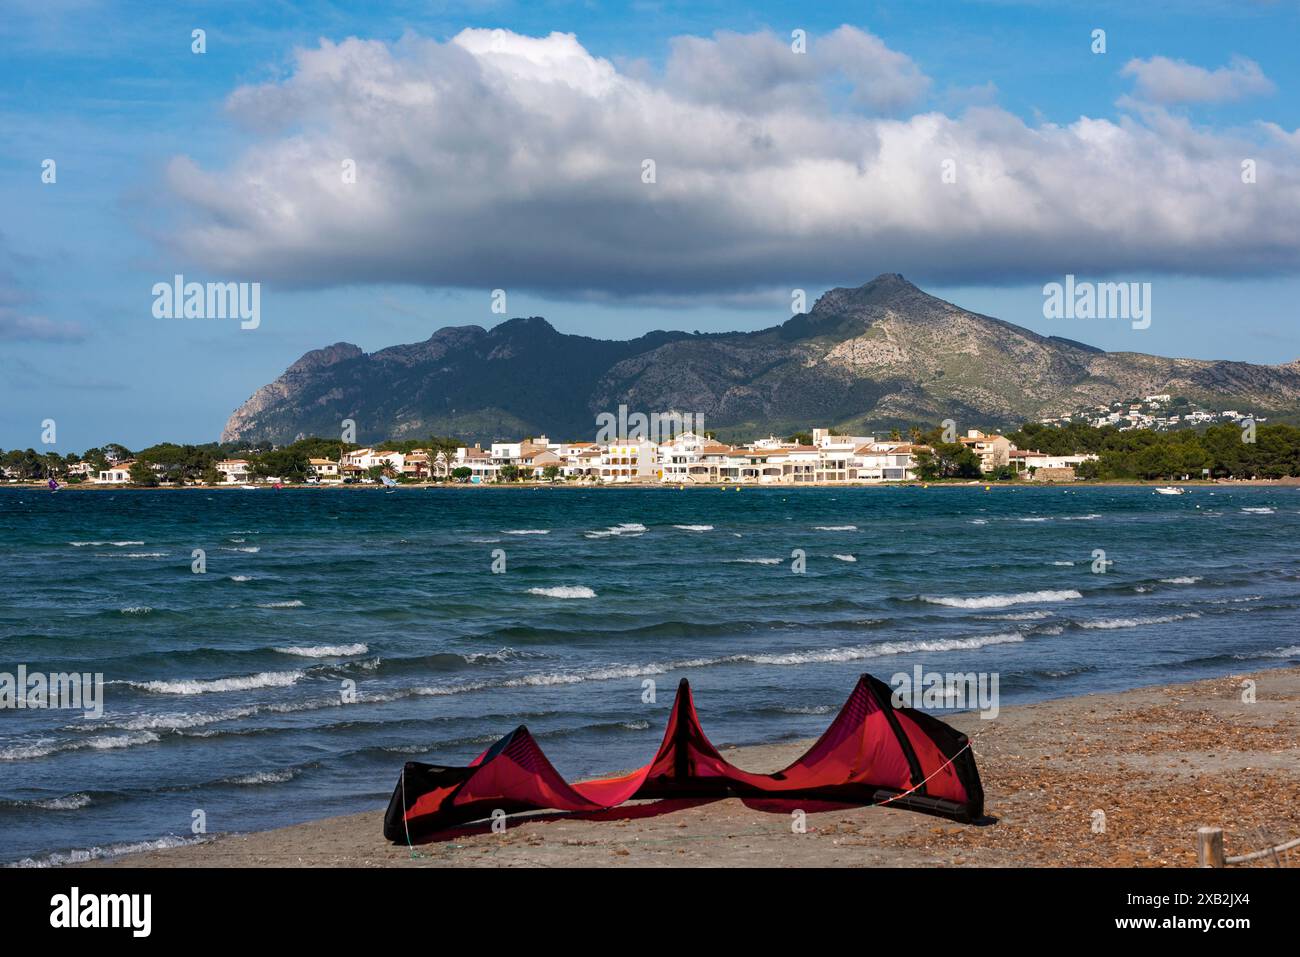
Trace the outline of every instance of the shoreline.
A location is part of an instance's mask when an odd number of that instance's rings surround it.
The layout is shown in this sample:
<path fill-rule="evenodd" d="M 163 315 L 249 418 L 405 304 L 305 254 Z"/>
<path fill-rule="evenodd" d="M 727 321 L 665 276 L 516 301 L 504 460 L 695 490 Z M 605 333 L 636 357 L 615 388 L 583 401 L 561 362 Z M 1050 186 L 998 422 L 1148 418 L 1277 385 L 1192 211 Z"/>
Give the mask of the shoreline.
<path fill-rule="evenodd" d="M 748 482 L 726 482 L 685 484 L 658 482 L 592 483 L 529 481 L 482 483 L 434 482 L 400 483 L 397 489 L 509 489 L 513 488 L 593 490 L 598 489 L 666 489 L 670 490 L 743 488 L 792 490 L 810 488 L 963 488 L 980 486 L 1017 489 L 1044 488 L 1064 489 L 1081 488 L 1154 488 L 1171 486 L 1207 489 L 1257 487 L 1300 488 L 1300 475 L 1279 479 L 1166 481 L 1162 480 L 1078 480 L 1069 482 L 1003 481 L 988 479 L 919 481 L 762 483 Z M 118 491 L 174 492 L 189 491 L 218 491 L 223 492 L 276 490 L 273 485 L 260 485 L 253 489 L 245 489 L 238 485 L 135 486 L 127 484 L 78 483 L 59 486 L 59 491 L 99 492 Z M 317 485 L 285 483 L 280 491 L 317 491 L 335 489 L 353 491 L 386 491 L 384 486 L 377 484 L 350 484 L 331 483 Z M 44 481 L 0 484 L 0 488 L 43 492 L 48 490 Z"/>
<path fill-rule="evenodd" d="M 1300 835 L 1300 666 L 1284 665 L 1215 678 L 1068 697 L 1004 708 L 996 720 L 984 721 L 974 712 L 940 716 L 971 737 L 986 796 L 986 813 L 995 823 L 962 825 L 910 811 L 879 807 L 808 808 L 806 834 L 794 834 L 788 809 L 766 810 L 756 801 L 638 802 L 597 814 L 538 813 L 510 816 L 505 833 L 493 834 L 485 823 L 458 829 L 414 848 L 388 844 L 381 835 L 383 808 L 252 833 L 219 835 L 200 843 L 98 859 L 77 867 L 444 866 L 1196 866 L 1196 827 L 1222 826 L 1228 855 L 1253 851 Z M 771 772 L 791 762 L 811 741 L 719 748 L 727 758 L 747 770 Z M 1255 866 L 1300 866 L 1300 853 L 1278 861 L 1264 859 Z M 1255 702 L 1243 702 L 1242 681 L 1255 681 Z M 436 756 L 453 765 L 473 756 L 467 753 Z"/>

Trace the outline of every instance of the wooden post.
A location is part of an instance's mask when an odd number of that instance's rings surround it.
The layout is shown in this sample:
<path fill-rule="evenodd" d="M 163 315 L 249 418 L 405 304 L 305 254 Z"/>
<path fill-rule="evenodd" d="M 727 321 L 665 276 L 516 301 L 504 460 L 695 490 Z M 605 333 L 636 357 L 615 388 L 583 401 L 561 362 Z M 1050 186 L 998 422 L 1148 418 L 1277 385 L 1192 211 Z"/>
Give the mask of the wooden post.
<path fill-rule="evenodd" d="M 1225 860 L 1222 829 L 1213 827 L 1200 827 L 1197 832 L 1198 848 L 1198 866 L 1205 868 L 1225 868 Z"/>

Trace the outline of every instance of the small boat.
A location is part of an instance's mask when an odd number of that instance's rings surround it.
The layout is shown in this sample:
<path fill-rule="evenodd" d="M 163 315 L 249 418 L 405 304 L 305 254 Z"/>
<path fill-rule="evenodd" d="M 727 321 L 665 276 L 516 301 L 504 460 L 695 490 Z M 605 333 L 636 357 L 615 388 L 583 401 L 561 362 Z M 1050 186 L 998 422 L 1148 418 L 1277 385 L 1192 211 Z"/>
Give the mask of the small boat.
<path fill-rule="evenodd" d="M 1157 487 L 1155 490 L 1156 493 L 1164 495 L 1184 495 L 1186 490 L 1180 487 L 1170 486 L 1166 486 L 1164 487 Z"/>
<path fill-rule="evenodd" d="M 256 490 L 258 486 L 252 485 L 240 485 L 241 489 L 246 490 Z"/>

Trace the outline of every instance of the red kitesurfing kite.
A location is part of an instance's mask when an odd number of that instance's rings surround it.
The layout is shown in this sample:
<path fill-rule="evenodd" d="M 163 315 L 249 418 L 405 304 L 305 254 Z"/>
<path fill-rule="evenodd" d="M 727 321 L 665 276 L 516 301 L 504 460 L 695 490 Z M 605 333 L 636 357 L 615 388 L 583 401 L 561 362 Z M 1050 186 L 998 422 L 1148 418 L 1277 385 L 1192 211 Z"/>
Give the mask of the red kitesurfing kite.
<path fill-rule="evenodd" d="M 771 774 L 751 774 L 728 763 L 706 737 L 700 725 L 687 680 L 680 683 L 661 746 L 650 764 L 623 776 L 570 784 L 555 770 L 525 726 L 508 733 L 466 767 L 447 767 L 414 762 L 406 763 L 385 815 L 384 834 L 389 841 L 408 843 L 425 838 L 442 829 L 490 817 L 498 809 L 507 814 L 540 809 L 587 812 L 610 809 L 626 801 L 643 799 L 751 797 L 887 805 L 945 817 L 964 823 L 983 817 L 983 790 L 967 736 L 920 710 L 893 707 L 890 686 L 864 673 L 833 723 L 807 752 L 784 770 Z"/>

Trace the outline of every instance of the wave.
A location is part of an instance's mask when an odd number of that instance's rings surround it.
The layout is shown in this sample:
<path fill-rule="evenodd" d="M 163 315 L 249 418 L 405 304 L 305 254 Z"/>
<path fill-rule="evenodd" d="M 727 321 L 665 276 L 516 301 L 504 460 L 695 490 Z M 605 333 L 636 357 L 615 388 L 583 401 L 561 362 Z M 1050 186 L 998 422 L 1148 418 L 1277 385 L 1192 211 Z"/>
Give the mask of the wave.
<path fill-rule="evenodd" d="M 235 547 L 227 546 L 220 546 L 220 550 L 244 553 L 256 553 L 260 552 L 260 546 L 239 546 Z"/>
<path fill-rule="evenodd" d="M 626 535 L 637 536 L 647 531 L 646 525 L 639 523 L 624 523 L 614 526 L 610 526 L 603 530 L 593 530 L 585 533 L 585 537 L 594 539 Z"/>
<path fill-rule="evenodd" d="M 120 843 L 52 853 L 42 858 L 25 858 L 12 865 L 21 868 L 34 868 L 57 867 L 88 862 L 94 860 L 153 850 L 161 850 L 211 841 L 211 837 L 205 835 L 194 837 L 182 837 L 172 836 L 146 841 Z"/>
<path fill-rule="evenodd" d="M 292 780 L 298 773 L 294 768 L 274 771 L 263 771 L 224 779 L 222 783 L 241 785 L 256 785 L 282 783 L 286 783 Z"/>
<path fill-rule="evenodd" d="M 1049 563 L 1050 565 L 1055 566 L 1060 566 L 1064 567 L 1067 566 L 1071 567 L 1075 565 L 1075 562 L 1071 561 L 1054 561 Z"/>
<path fill-rule="evenodd" d="M 35 759 L 63 752 L 85 750 L 113 750 L 156 742 L 160 739 L 158 735 L 151 732 L 141 732 L 136 734 L 118 735 L 109 735 L 78 740 L 58 741 L 46 738 L 29 744 L 15 745 L 0 749 L 0 761 L 14 761 Z"/>
<path fill-rule="evenodd" d="M 252 675 L 213 679 L 160 680 L 139 682 L 129 681 L 125 683 L 140 690 L 163 694 L 186 695 L 221 692 L 250 690 L 262 688 L 285 687 L 294 684 L 305 675 L 300 671 L 286 672 L 264 672 Z"/>
<path fill-rule="evenodd" d="M 833 557 L 841 561 L 848 562 L 857 562 L 857 558 L 855 556 L 848 554 L 834 554 Z"/>
<path fill-rule="evenodd" d="M 812 530 L 823 531 L 854 531 L 858 530 L 858 526 L 850 524 L 846 525 L 822 526 L 814 526 Z"/>
<path fill-rule="evenodd" d="M 1051 517 L 1020 517 L 1017 521 L 1032 523 L 1042 523 L 1050 521 Z"/>
<path fill-rule="evenodd" d="M 503 648 L 495 652 L 481 652 L 455 656 L 459 657 L 467 663 L 472 664 L 483 662 L 502 662 L 514 659 L 538 657 L 534 654 L 521 652 L 511 648 Z"/>
<path fill-rule="evenodd" d="M 1234 655 L 1233 657 L 1241 659 L 1260 658 L 1285 658 L 1300 657 L 1300 645 L 1294 645 L 1269 651 L 1246 654 Z"/>
<path fill-rule="evenodd" d="M 300 600 L 296 599 L 287 600 L 263 603 L 258 604 L 258 608 L 271 609 L 278 609 L 304 607 L 304 603 Z"/>
<path fill-rule="evenodd" d="M 359 643 L 344 645 L 297 646 L 277 647 L 271 649 L 282 654 L 312 658 L 337 657 L 346 657 L 366 654 L 369 650 L 367 645 Z"/>
<path fill-rule="evenodd" d="M 544 658 L 549 656 L 533 652 L 523 652 L 507 647 L 497 651 L 466 653 L 443 652 L 417 656 L 386 658 L 375 658 L 370 660 L 348 662 L 338 666 L 338 670 L 347 671 L 360 670 L 384 675 L 434 671 L 441 672 L 462 670 L 469 666 L 483 666 L 503 663 L 508 661 Z"/>
<path fill-rule="evenodd" d="M 1041 620 L 1051 617 L 1050 612 L 1040 611 L 1033 611 L 1029 612 L 1012 613 L 1000 615 L 982 615 L 974 617 L 986 620 L 1009 621 L 1020 621 Z"/>
<path fill-rule="evenodd" d="M 144 545 L 145 541 L 133 540 L 126 540 L 122 541 L 75 541 L 67 543 L 74 547 L 99 546 L 109 546 L 118 547 L 137 546 Z"/>
<path fill-rule="evenodd" d="M 770 565 L 777 565 L 781 563 L 782 559 L 778 558 L 740 558 L 727 560 L 731 563 L 740 563 Z"/>
<path fill-rule="evenodd" d="M 1203 580 L 1201 576 L 1177 576 L 1179 577 L 1163 578 L 1159 580 L 1161 583 L 1170 584 L 1194 584 Z"/>
<path fill-rule="evenodd" d="M 779 706 L 774 709 L 777 713 L 793 715 L 823 715 L 831 713 L 835 709 L 831 706 L 825 704 L 820 706 Z"/>
<path fill-rule="evenodd" d="M 1183 620 L 1201 618 L 1199 612 L 1173 615 L 1126 618 L 1096 619 L 1077 622 L 1078 627 L 1086 629 L 1105 629 L 1103 630 L 1137 627 L 1147 625 L 1170 623 Z"/>
<path fill-rule="evenodd" d="M 938 639 L 879 643 L 874 645 L 778 654 L 735 655 L 735 660 L 767 665 L 794 665 L 818 663 L 834 663 L 921 652 L 933 653 L 962 650 L 972 650 L 993 645 L 1022 642 L 1026 640 L 1022 633 L 1003 633 L 999 634 L 966 638 Z"/>
<path fill-rule="evenodd" d="M 236 582 L 244 582 L 252 580 L 252 576 L 246 575 L 229 575 L 229 580 Z"/>
<path fill-rule="evenodd" d="M 34 808 L 43 810 L 66 811 L 79 810 L 90 805 L 92 801 L 91 795 L 83 792 L 65 795 L 57 798 L 48 799 L 28 800 L 0 801 L 0 806 L 19 808 Z"/>
<path fill-rule="evenodd" d="M 154 609 L 150 606 L 130 606 L 119 609 L 119 613 L 127 615 L 147 615 L 152 613 Z"/>
<path fill-rule="evenodd" d="M 676 524 L 671 527 L 678 529 L 687 531 L 702 532 L 714 530 L 714 526 L 701 524 L 697 525 L 687 524 Z"/>
<path fill-rule="evenodd" d="M 195 713 L 164 713 L 139 715 L 122 720 L 114 721 L 110 727 L 133 731 L 152 731 L 175 732 L 203 726 L 210 724 L 236 720 L 257 715 L 262 709 L 258 706 L 248 706 L 217 712 Z"/>
<path fill-rule="evenodd" d="M 1081 593 L 1076 590 L 1044 590 L 1040 591 L 1011 594 L 999 594 L 971 597 L 921 596 L 920 601 L 958 608 L 993 608 L 1006 607 L 1024 603 L 1055 602 L 1081 598 Z"/>
<path fill-rule="evenodd" d="M 1263 506 L 1265 507 L 1242 507 L 1241 511 L 1246 513 L 1257 514 L 1274 514 L 1275 510 L 1271 507 Z"/>
<path fill-rule="evenodd" d="M 1069 516 L 1061 518 L 1064 521 L 1087 521 L 1099 519 L 1103 516 L 1099 513 L 1091 513 L 1086 515 L 1076 516 Z"/>
<path fill-rule="evenodd" d="M 560 599 L 590 599 L 596 597 L 596 593 L 590 588 L 586 586 L 555 586 L 553 587 L 535 587 L 529 589 L 529 593 L 538 596 Z"/>
<path fill-rule="evenodd" d="M 503 534 L 520 536 L 529 535 L 545 535 L 550 533 L 550 529 L 514 529 L 510 530 L 504 530 Z"/>

